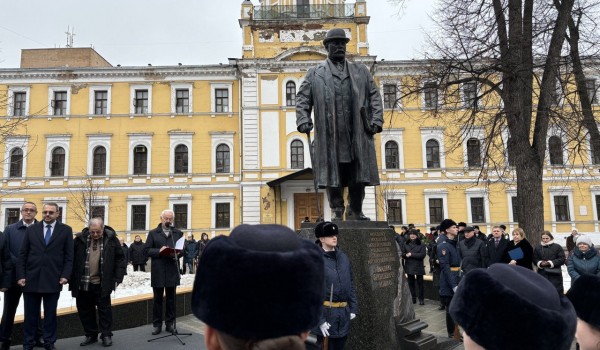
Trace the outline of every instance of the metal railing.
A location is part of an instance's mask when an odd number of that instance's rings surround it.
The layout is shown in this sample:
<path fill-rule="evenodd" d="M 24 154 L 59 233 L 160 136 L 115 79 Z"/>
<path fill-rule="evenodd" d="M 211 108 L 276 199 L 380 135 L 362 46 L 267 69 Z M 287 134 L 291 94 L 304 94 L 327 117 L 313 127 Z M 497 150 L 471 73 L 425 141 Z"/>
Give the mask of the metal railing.
<path fill-rule="evenodd" d="M 326 4 L 316 5 L 285 5 L 263 6 L 255 6 L 253 18 L 255 20 L 264 20 L 285 19 L 296 18 L 300 19 L 307 18 L 317 19 L 324 18 L 345 18 L 354 17 L 354 4 Z"/>

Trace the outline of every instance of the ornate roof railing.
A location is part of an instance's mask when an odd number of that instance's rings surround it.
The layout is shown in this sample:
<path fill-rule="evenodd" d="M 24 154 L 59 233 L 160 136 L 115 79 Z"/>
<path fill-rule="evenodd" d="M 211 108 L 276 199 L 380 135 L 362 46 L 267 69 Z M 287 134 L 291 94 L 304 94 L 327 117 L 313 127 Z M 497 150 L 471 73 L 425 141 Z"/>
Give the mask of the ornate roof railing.
<path fill-rule="evenodd" d="M 285 5 L 263 6 L 255 6 L 254 11 L 253 20 L 260 20 L 299 19 L 311 19 L 334 18 L 349 18 L 354 17 L 354 4 L 324 4 L 314 5 Z"/>

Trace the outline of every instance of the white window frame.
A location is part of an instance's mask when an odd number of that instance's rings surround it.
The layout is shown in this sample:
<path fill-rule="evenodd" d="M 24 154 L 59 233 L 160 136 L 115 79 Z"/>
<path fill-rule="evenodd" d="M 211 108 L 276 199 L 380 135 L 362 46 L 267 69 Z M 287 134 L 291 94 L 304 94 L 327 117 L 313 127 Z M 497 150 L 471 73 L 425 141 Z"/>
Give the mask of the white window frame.
<path fill-rule="evenodd" d="M 399 169 L 389 169 L 395 171 L 404 171 L 404 163 L 403 140 L 403 128 L 391 128 L 389 129 L 384 129 L 381 133 L 381 144 L 382 166 L 382 170 L 387 170 L 386 166 L 385 155 L 385 146 L 388 141 L 392 141 L 396 142 L 398 146 L 399 162 Z"/>
<path fill-rule="evenodd" d="M 111 113 L 112 89 L 112 85 L 92 85 L 89 89 L 89 115 L 97 116 L 101 116 L 110 115 Z M 95 114 L 95 91 L 107 91 L 107 114 Z"/>
<path fill-rule="evenodd" d="M 188 170 L 186 174 L 190 174 L 193 173 L 193 165 L 192 160 L 193 140 L 194 132 L 174 131 L 169 131 L 170 141 L 170 151 L 169 168 L 170 174 L 177 175 L 184 175 L 182 174 L 175 174 L 175 149 L 179 144 L 185 145 L 188 149 Z"/>
<path fill-rule="evenodd" d="M 62 215 L 62 223 L 66 224 L 68 216 L 67 215 L 68 207 L 67 209 L 68 199 L 65 197 L 45 197 L 42 202 L 38 210 L 40 212 L 42 211 L 43 207 L 46 203 L 53 202 L 57 204 L 58 206 L 63 208 Z"/>
<path fill-rule="evenodd" d="M 298 135 L 292 135 L 288 136 L 286 146 L 286 164 L 288 169 L 292 169 L 291 160 L 291 143 L 294 141 L 301 141 L 303 145 L 304 164 L 304 168 L 312 167 L 310 156 L 310 152 L 308 148 L 308 144 L 305 138 L 301 137 Z M 296 170 L 302 170 L 300 169 L 293 169 Z"/>
<path fill-rule="evenodd" d="M 586 76 L 586 81 L 589 80 L 593 80 L 594 82 L 595 93 L 596 103 L 592 103 L 593 107 L 595 105 L 600 105 L 600 83 L 599 85 L 600 80 L 600 76 L 588 76 L 587 78 Z M 587 92 L 587 84 L 586 86 L 586 94 Z"/>
<path fill-rule="evenodd" d="M 383 194 L 384 196 L 384 202 L 385 208 L 384 212 L 385 216 L 385 220 L 388 221 L 388 210 L 387 206 L 388 204 L 388 200 L 400 200 L 402 204 L 401 210 L 403 221 L 402 226 L 408 221 L 406 207 L 407 207 L 406 202 L 407 193 L 405 189 L 398 189 L 396 190 L 385 190 Z"/>
<path fill-rule="evenodd" d="M 25 198 L 2 198 L 1 200 L 0 211 L 1 209 L 0 218 L 0 222 L 3 226 L 6 222 L 6 210 L 9 209 L 15 209 L 15 208 L 19 209 L 19 220 L 23 219 L 22 218 L 20 211 L 21 208 L 25 202 Z"/>
<path fill-rule="evenodd" d="M 130 116 L 137 115 L 152 115 L 152 90 L 153 84 L 130 84 Z M 139 114 L 135 112 L 136 106 L 134 105 L 135 99 L 135 94 L 136 90 L 148 90 L 148 109 L 146 114 Z"/>
<path fill-rule="evenodd" d="M 551 167 L 566 167 L 570 165 L 569 156 L 568 152 L 565 147 L 564 140 L 566 139 L 566 135 L 560 130 L 556 126 L 552 126 L 548 129 L 548 133 L 546 139 L 546 164 Z M 550 158 L 549 139 L 554 136 L 558 137 L 561 141 L 562 151 L 563 165 L 551 165 Z"/>
<path fill-rule="evenodd" d="M 470 84 L 475 84 L 475 94 L 477 98 L 481 92 L 480 88 L 480 84 L 478 82 L 474 81 L 471 81 L 463 83 L 460 86 L 460 95 L 462 107 L 463 110 L 473 109 L 471 103 L 467 104 L 466 97 L 464 91 L 464 89 L 465 85 Z M 479 109 L 481 108 L 481 99 L 477 99 L 476 104 L 477 102 L 476 108 Z"/>
<path fill-rule="evenodd" d="M 600 219 L 597 212 L 598 210 L 598 206 L 596 202 L 596 195 L 600 195 L 600 186 L 598 185 L 592 185 L 591 187 L 590 185 L 590 190 L 592 205 L 593 210 L 594 230 L 597 233 L 600 227 Z"/>
<path fill-rule="evenodd" d="M 193 115 L 193 83 L 171 83 L 171 113 L 174 115 Z M 188 90 L 188 113 L 180 113 L 176 112 L 176 100 L 177 102 L 176 91 L 179 90 Z"/>
<path fill-rule="evenodd" d="M 467 130 L 463 130 L 462 134 L 464 135 L 462 144 L 463 148 L 463 158 L 464 166 L 466 169 L 470 168 L 468 162 L 468 154 L 467 141 L 472 138 L 476 139 L 480 141 L 480 157 L 482 165 L 485 165 L 484 148 L 485 150 L 485 130 L 481 127 L 472 127 Z"/>
<path fill-rule="evenodd" d="M 422 88 L 423 90 L 421 94 L 421 110 L 424 111 L 434 110 L 438 109 L 441 105 L 441 102 L 442 94 L 439 87 L 439 83 L 435 80 L 429 79 L 425 80 L 423 80 L 422 84 Z M 437 98 L 436 105 L 434 106 L 426 106 L 425 102 L 425 92 L 426 94 L 425 85 L 429 83 L 435 83 L 437 87 Z"/>
<path fill-rule="evenodd" d="M 14 116 L 14 94 L 19 92 L 23 92 L 26 94 L 25 113 L 24 117 L 29 116 L 30 106 L 30 86 L 8 86 L 8 91 L 7 115 L 7 116 L 12 117 Z"/>
<path fill-rule="evenodd" d="M 48 117 L 69 117 L 71 113 L 71 86 L 48 86 Z M 55 92 L 59 92 L 60 91 L 66 91 L 67 95 L 67 106 L 65 115 L 54 115 L 54 109 L 53 104 L 54 96 Z"/>
<path fill-rule="evenodd" d="M 483 198 L 484 210 L 484 216 L 485 222 L 476 222 L 470 221 L 471 223 L 480 224 L 486 224 L 492 221 L 490 217 L 489 202 L 489 193 L 483 188 L 470 188 L 465 190 L 466 199 L 467 205 L 467 216 L 469 220 L 473 219 L 472 215 L 471 198 Z"/>
<path fill-rule="evenodd" d="M 59 135 L 46 135 L 47 144 L 46 149 L 45 177 L 50 177 L 51 175 L 50 167 L 49 165 L 52 160 L 52 151 L 58 147 L 62 147 L 65 151 L 65 166 L 63 178 L 67 178 L 69 175 L 69 170 L 70 140 L 72 135 L 68 134 L 61 134 Z"/>
<path fill-rule="evenodd" d="M 282 100 L 281 104 L 282 108 L 286 108 L 295 109 L 295 105 L 291 106 L 286 105 L 287 101 L 287 93 L 286 86 L 288 82 L 294 82 L 296 86 L 296 93 L 298 92 L 300 85 L 300 80 L 295 77 L 291 77 L 291 76 L 285 78 L 282 83 L 281 89 L 282 93 Z"/>
<path fill-rule="evenodd" d="M 134 168 L 134 151 L 135 147 L 141 145 L 146 147 L 148 152 L 147 163 L 147 173 L 144 175 L 135 175 L 138 176 L 150 176 L 152 173 L 152 141 L 153 133 L 128 133 L 129 138 L 128 165 L 128 172 L 129 176 L 134 176 L 133 172 Z"/>
<path fill-rule="evenodd" d="M 399 111 L 402 107 L 402 99 L 400 98 L 401 86 L 400 81 L 398 80 L 394 80 L 387 79 L 380 81 L 381 100 L 384 111 Z M 384 86 L 386 85 L 394 85 L 396 86 L 397 102 L 395 108 L 386 108 L 384 105 Z"/>
<path fill-rule="evenodd" d="M 573 226 L 576 221 L 575 212 L 573 197 L 573 190 L 571 186 L 552 186 L 547 190 L 550 196 L 551 216 L 552 220 L 553 230 L 554 231 L 557 224 L 565 224 L 572 223 Z M 567 196 L 568 198 L 569 209 L 570 221 L 562 221 L 558 222 L 556 219 L 555 206 L 555 196 Z"/>
<path fill-rule="evenodd" d="M 440 164 L 440 169 L 445 169 L 446 166 L 445 159 L 444 131 L 444 128 L 430 127 L 420 127 L 421 134 L 422 148 L 422 166 L 424 170 L 429 171 L 434 170 L 438 170 L 438 168 L 427 168 L 426 148 L 426 144 L 428 140 L 433 139 L 439 142 Z"/>
<path fill-rule="evenodd" d="M 93 170 L 93 159 L 95 147 L 102 146 L 106 149 L 106 173 L 104 176 L 110 176 L 110 158 L 111 142 L 112 134 L 87 134 L 88 140 L 88 150 L 87 173 L 88 175 L 92 176 Z"/>
<path fill-rule="evenodd" d="M 187 221 L 186 223 L 188 228 L 181 231 L 188 232 L 192 231 L 191 219 L 192 213 L 192 194 L 170 194 L 168 198 L 169 202 L 169 206 L 170 210 L 174 210 L 174 205 L 181 204 L 187 204 Z"/>
<path fill-rule="evenodd" d="M 233 82 L 226 82 L 222 83 L 210 83 L 211 101 L 211 112 L 214 116 L 216 114 L 223 115 L 233 115 L 233 97 L 232 93 L 233 89 Z M 228 112 L 216 112 L 216 89 L 228 89 Z"/>
<path fill-rule="evenodd" d="M 105 225 L 109 225 L 109 209 L 110 197 L 108 196 L 98 196 L 94 198 L 93 199 L 92 206 L 103 206 L 104 208 L 104 223 Z M 91 213 L 91 209 L 86 201 L 86 209 L 88 213 Z M 86 217 L 87 223 L 86 221 L 86 225 L 89 225 L 89 221 Z"/>
<path fill-rule="evenodd" d="M 210 196 L 211 202 L 211 230 L 218 230 L 223 231 L 232 230 L 234 227 L 234 216 L 235 206 L 234 208 L 235 195 L 232 193 L 215 193 Z M 227 228 L 216 228 L 216 203 L 229 203 L 230 207 L 230 226 Z"/>
<path fill-rule="evenodd" d="M 130 232 L 132 231 L 131 225 L 132 213 L 132 205 L 145 205 L 146 207 L 145 229 L 140 231 L 145 231 L 149 230 L 150 220 L 150 202 L 151 200 L 150 195 L 127 195 L 127 231 Z"/>
<path fill-rule="evenodd" d="M 11 163 L 10 156 L 11 158 L 11 153 L 14 148 L 21 148 L 23 155 L 22 170 L 22 174 L 21 178 L 26 178 L 27 176 L 26 169 L 27 171 L 28 140 L 30 136 L 24 135 L 16 135 L 12 136 L 7 136 L 5 142 L 5 148 L 4 165 L 3 178 L 9 178 L 10 169 Z"/>
<path fill-rule="evenodd" d="M 225 175 L 234 173 L 234 138 L 235 132 L 231 131 L 224 131 L 220 132 L 209 132 L 211 139 L 211 171 L 213 175 Z M 216 150 L 218 145 L 225 144 L 229 146 L 230 150 L 230 173 L 216 173 Z"/>
<path fill-rule="evenodd" d="M 507 195 L 508 207 L 509 211 L 508 214 L 510 224 L 515 222 L 513 212 L 514 214 L 514 209 L 513 205 L 512 198 L 517 197 L 517 189 L 512 187 L 506 190 Z M 491 222 L 491 219 L 488 220 Z"/>
<path fill-rule="evenodd" d="M 425 214 L 426 216 L 424 220 L 428 226 L 433 225 L 437 225 L 440 223 L 433 223 L 429 222 L 430 216 L 429 199 L 434 198 L 443 198 L 443 206 L 444 218 L 448 218 L 448 190 L 443 188 L 441 189 L 424 189 L 425 209 Z"/>
<path fill-rule="evenodd" d="M 589 133 L 587 133 L 586 136 L 587 153 L 588 160 L 588 164 L 592 166 L 600 166 L 600 164 L 593 164 L 592 152 L 591 139 Z M 600 128 L 600 125 L 596 124 L 598 125 L 596 126 Z"/>

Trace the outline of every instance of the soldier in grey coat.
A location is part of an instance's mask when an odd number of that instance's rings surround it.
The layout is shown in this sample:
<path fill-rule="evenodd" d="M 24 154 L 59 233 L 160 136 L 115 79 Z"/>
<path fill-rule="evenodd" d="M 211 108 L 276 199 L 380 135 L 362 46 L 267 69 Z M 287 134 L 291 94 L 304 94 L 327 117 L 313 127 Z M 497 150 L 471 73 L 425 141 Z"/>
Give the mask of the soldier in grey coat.
<path fill-rule="evenodd" d="M 348 62 L 345 58 L 347 38 L 343 29 L 335 28 L 328 32 L 323 42 L 328 52 L 328 59 L 308 71 L 297 93 L 296 114 L 298 132 L 309 133 L 314 128 L 310 113 L 314 110 L 314 120 L 315 138 L 312 159 L 316 185 L 320 188 L 326 188 L 333 215 L 332 220 L 342 220 L 344 212 L 343 188 L 348 186 L 348 205 L 346 215 L 346 220 L 370 220 L 362 214 L 362 204 L 365 192 L 365 186 L 379 186 L 379 179 L 373 134 L 381 132 L 383 123 L 383 114 L 381 96 L 371 74 L 364 64 Z"/>

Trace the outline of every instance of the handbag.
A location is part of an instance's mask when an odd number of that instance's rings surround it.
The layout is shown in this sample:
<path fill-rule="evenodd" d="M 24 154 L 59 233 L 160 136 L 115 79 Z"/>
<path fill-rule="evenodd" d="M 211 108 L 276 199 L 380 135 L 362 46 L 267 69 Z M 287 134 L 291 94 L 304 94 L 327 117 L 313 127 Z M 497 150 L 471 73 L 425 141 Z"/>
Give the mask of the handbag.
<path fill-rule="evenodd" d="M 558 275 L 562 274 L 562 269 L 559 267 L 554 267 L 552 268 L 543 268 L 544 271 L 548 274 L 554 275 Z"/>

